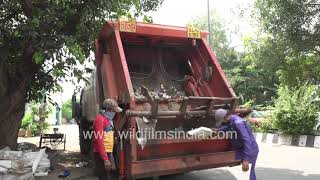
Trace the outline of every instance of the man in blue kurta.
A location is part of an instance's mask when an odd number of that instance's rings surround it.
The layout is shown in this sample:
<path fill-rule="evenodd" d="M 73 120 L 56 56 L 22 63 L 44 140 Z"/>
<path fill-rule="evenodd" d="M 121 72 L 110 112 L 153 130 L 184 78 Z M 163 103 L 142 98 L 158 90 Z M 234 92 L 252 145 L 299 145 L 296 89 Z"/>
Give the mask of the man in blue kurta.
<path fill-rule="evenodd" d="M 250 178 L 250 180 L 256 180 L 255 170 L 255 166 L 257 158 L 259 151 L 258 145 L 257 143 L 250 127 L 246 122 L 245 120 L 240 117 L 236 115 L 228 114 L 228 112 L 224 109 L 218 109 L 215 114 L 216 127 L 218 128 L 218 131 L 236 131 L 237 133 L 237 138 L 233 138 L 232 141 L 232 145 L 233 147 L 236 151 L 236 159 L 241 160 L 242 166 L 242 170 L 244 171 L 248 171 L 249 169 L 249 163 L 251 163 Z M 220 126 L 222 125 L 222 123 L 227 125 Z"/>

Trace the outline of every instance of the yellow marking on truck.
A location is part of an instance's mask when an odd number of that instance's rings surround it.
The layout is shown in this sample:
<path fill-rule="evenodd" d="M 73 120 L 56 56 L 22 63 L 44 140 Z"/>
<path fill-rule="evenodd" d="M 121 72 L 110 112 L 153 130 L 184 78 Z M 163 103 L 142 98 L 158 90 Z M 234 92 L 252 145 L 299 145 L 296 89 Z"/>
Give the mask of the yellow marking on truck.
<path fill-rule="evenodd" d="M 125 20 L 119 19 L 119 21 L 120 31 L 127 32 L 136 32 L 136 21 L 135 19 Z"/>
<path fill-rule="evenodd" d="M 197 28 L 191 25 L 190 24 L 187 28 L 187 35 L 190 39 L 191 38 L 201 39 L 201 31 Z"/>

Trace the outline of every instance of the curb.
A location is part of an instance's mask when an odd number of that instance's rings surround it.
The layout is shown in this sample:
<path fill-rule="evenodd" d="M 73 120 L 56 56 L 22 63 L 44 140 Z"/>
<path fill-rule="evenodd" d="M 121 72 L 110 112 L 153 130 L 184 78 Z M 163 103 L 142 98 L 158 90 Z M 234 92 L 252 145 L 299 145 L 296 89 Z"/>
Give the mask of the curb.
<path fill-rule="evenodd" d="M 291 135 L 281 134 L 261 133 L 253 133 L 257 142 L 261 142 L 269 144 L 273 144 L 286 145 L 292 146 L 307 147 L 320 148 L 320 136 L 308 135 Z"/>

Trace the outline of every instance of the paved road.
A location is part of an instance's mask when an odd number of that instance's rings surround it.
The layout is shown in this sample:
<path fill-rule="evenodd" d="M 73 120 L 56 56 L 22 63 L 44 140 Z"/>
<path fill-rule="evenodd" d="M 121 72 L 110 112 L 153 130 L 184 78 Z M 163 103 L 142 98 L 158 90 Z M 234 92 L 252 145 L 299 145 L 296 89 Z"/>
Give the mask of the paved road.
<path fill-rule="evenodd" d="M 320 180 L 320 149 L 300 147 L 284 146 L 276 145 L 272 145 L 261 143 L 260 146 L 260 153 L 258 158 L 256 171 L 258 180 Z M 239 167 L 213 169 L 193 172 L 178 176 L 172 177 L 166 177 L 160 179 L 162 180 L 229 180 L 248 180 L 248 173 L 243 173 Z"/>
<path fill-rule="evenodd" d="M 260 152 L 256 169 L 258 180 L 320 180 L 320 149 L 300 147 L 287 146 L 273 145 L 262 143 L 260 144 Z M 231 167 L 199 171 L 187 173 L 179 176 L 160 177 L 161 180 L 248 180 L 248 173 L 243 173 L 240 166 L 235 167 Z M 68 125 L 64 126 L 60 126 L 61 132 L 67 133 L 67 148 L 68 152 L 65 153 L 65 157 L 60 154 L 60 160 L 70 156 L 70 158 L 59 164 L 72 171 L 72 175 L 71 179 L 92 180 L 98 179 L 95 176 L 85 177 L 90 169 L 85 169 L 73 167 L 71 166 L 80 160 L 76 158 L 72 161 L 73 156 L 68 155 L 68 153 L 72 153 L 79 154 L 78 135 L 78 130 L 76 125 Z M 39 180 L 57 180 L 57 173 L 51 173 L 48 177 L 36 178 Z M 38 138 L 24 138 L 30 141 L 34 139 L 36 144 L 38 142 Z M 75 178 L 81 176 L 81 178 Z"/>

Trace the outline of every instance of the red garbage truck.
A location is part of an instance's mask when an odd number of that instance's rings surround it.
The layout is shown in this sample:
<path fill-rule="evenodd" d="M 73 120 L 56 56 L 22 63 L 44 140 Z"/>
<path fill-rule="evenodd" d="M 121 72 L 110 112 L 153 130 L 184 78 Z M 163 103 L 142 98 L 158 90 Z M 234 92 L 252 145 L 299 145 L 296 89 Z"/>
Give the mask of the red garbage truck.
<path fill-rule="evenodd" d="M 83 90 L 81 94 L 80 104 L 74 106 L 80 131 L 80 144 L 82 153 L 90 152 L 90 140 L 84 136 L 84 132 L 91 131 L 92 124 L 98 112 L 99 105 L 107 98 L 114 98 L 124 110 L 123 113 L 117 115 L 114 119 L 117 142 L 114 151 L 117 167 L 117 172 L 121 179 L 131 179 L 176 174 L 197 170 L 229 166 L 235 166 L 241 163 L 235 159 L 235 153 L 232 148 L 230 138 L 187 138 L 179 136 L 161 137 L 152 138 L 136 133 L 151 127 L 151 132 L 187 132 L 193 129 L 201 127 L 215 128 L 214 111 L 219 108 L 225 108 L 234 113 L 241 112 L 237 107 L 237 98 L 207 41 L 208 34 L 192 27 L 179 27 L 154 24 L 140 23 L 133 21 L 107 21 L 97 36 L 95 43 L 95 69 L 90 82 Z M 130 138 L 120 137 L 122 133 L 130 133 Z"/>

